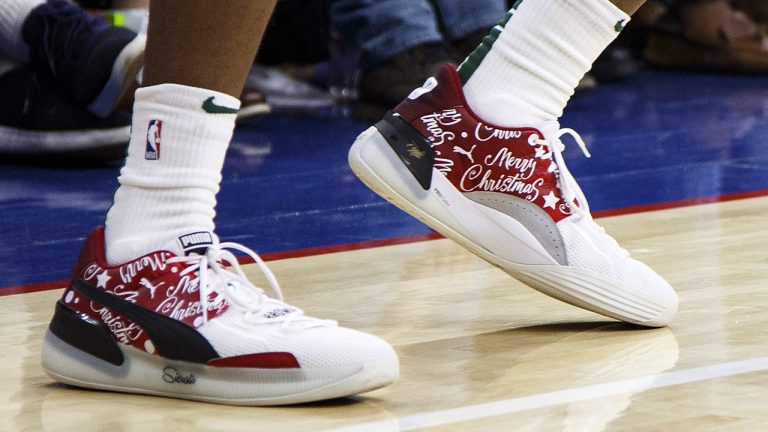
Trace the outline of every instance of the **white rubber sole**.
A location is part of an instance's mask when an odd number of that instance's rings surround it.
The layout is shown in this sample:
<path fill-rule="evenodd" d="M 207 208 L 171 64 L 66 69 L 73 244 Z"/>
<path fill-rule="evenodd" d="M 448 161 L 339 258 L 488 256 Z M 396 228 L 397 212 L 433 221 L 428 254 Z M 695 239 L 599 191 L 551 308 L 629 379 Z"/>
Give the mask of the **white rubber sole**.
<path fill-rule="evenodd" d="M 106 129 L 69 130 L 65 131 L 36 131 L 0 126 L 0 152 L 20 154 L 40 154 L 95 150 L 122 145 L 127 145 L 130 137 L 130 126 L 123 126 Z"/>
<path fill-rule="evenodd" d="M 173 361 L 120 344 L 125 360 L 122 365 L 116 366 L 75 348 L 48 331 L 44 338 L 42 350 L 42 365 L 47 374 L 55 380 L 73 386 L 102 390 L 179 398 L 221 404 L 250 406 L 295 404 L 348 396 L 376 389 L 392 383 L 399 373 L 396 360 L 385 359 L 353 367 L 329 369 L 267 369 L 214 367 L 181 361 Z"/>
<path fill-rule="evenodd" d="M 618 320 L 651 327 L 665 326 L 675 314 L 677 306 L 624 289 L 620 282 L 586 269 L 560 265 L 546 253 L 542 245 L 518 222 L 502 213 L 478 204 L 466 198 L 438 171 L 433 169 L 432 184 L 429 192 L 423 189 L 375 127 L 371 127 L 358 137 L 349 152 L 349 164 L 357 176 L 372 190 L 407 213 L 538 291 L 565 302 Z M 524 257 L 526 264 L 520 263 Z"/>

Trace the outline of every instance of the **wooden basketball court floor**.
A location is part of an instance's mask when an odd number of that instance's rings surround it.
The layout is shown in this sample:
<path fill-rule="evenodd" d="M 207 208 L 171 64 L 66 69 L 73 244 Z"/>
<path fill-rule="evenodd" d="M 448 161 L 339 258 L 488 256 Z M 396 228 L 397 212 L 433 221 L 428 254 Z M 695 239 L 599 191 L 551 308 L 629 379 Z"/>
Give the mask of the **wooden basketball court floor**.
<path fill-rule="evenodd" d="M 0 384 L 0 431 L 397 431 L 401 430 L 496 431 L 756 431 L 768 429 L 768 286 L 768 165 L 766 157 L 768 107 L 765 80 L 715 78 L 719 86 L 706 88 L 707 78 L 693 80 L 653 75 L 638 84 L 643 97 L 617 86 L 575 103 L 582 111 L 568 113 L 594 148 L 590 171 L 568 162 L 601 216 L 599 222 L 626 248 L 665 277 L 680 292 L 680 310 L 669 328 L 645 329 L 621 323 L 569 306 L 535 292 L 446 239 L 433 239 L 424 228 L 363 189 L 344 168 L 313 170 L 276 168 L 276 160 L 321 159 L 326 153 L 340 155 L 337 167 L 343 166 L 343 150 L 309 146 L 299 141 L 313 134 L 312 141 L 344 148 L 361 126 L 338 120 L 300 120 L 308 130 L 298 133 L 279 117 L 257 124 L 257 130 L 280 129 L 291 152 L 270 154 L 269 144 L 246 128 L 237 133 L 234 151 L 251 152 L 247 165 L 274 180 L 244 177 L 245 167 L 228 163 L 219 208 L 218 227 L 221 237 L 271 252 L 271 236 L 280 237 L 293 249 L 316 247 L 313 253 L 273 253 L 269 265 L 281 281 L 289 302 L 300 306 L 310 315 L 337 319 L 343 325 L 380 335 L 394 346 L 401 359 L 401 378 L 389 387 L 354 397 L 300 406 L 261 408 L 230 407 L 169 399 L 82 390 L 56 384 L 44 374 L 39 361 L 41 340 L 64 281 L 65 273 L 90 225 L 102 218 L 114 186 L 94 179 L 113 178 L 117 168 L 67 171 L 3 165 L 0 174 L 1 256 L 7 268 L 0 280 Z M 287 179 L 299 176 L 301 186 L 324 174 L 315 208 L 305 203 L 306 193 L 286 197 Z M 342 251 L 312 234 L 319 232 L 345 243 L 406 236 L 406 241 L 369 242 L 368 247 Z M 283 185 L 280 197 L 243 200 L 243 190 L 277 186 Z M 599 112 L 592 108 L 610 96 L 635 109 L 622 113 L 605 103 Z M 670 87 L 689 95 L 683 102 L 668 97 Z M 595 116 L 611 117 L 607 123 L 586 121 Z M 274 209 L 278 213 L 261 215 L 256 207 Z M 258 282 L 258 270 L 249 265 L 248 272 Z M 621 128 L 641 131 L 627 136 Z M 615 196 L 635 198 L 617 203 Z M 36 197 L 20 203 L 20 195 Z M 686 164 L 667 163 L 675 157 Z M 237 137 L 250 141 L 245 148 Z"/>
<path fill-rule="evenodd" d="M 652 266 L 678 289 L 681 299 L 680 313 L 669 328 L 647 329 L 622 324 L 558 302 L 529 289 L 445 239 L 275 261 L 269 263 L 289 291 L 291 300 L 315 316 L 333 316 L 345 325 L 378 334 L 393 344 L 401 358 L 402 375 L 395 385 L 356 397 L 323 403 L 277 408 L 226 407 L 177 400 L 81 390 L 55 384 L 44 374 L 38 362 L 41 339 L 59 290 L 0 297 L 5 322 L 0 327 L 0 429 L 11 431 L 283 430 L 288 431 L 343 430 L 557 430 L 580 431 L 625 430 L 764 430 L 768 425 L 765 397 L 768 392 L 768 293 L 765 275 L 768 270 L 768 245 L 765 240 L 767 197 L 763 197 L 606 218 L 600 221 L 632 253 Z M 248 268 L 256 279 L 258 269 Z"/>

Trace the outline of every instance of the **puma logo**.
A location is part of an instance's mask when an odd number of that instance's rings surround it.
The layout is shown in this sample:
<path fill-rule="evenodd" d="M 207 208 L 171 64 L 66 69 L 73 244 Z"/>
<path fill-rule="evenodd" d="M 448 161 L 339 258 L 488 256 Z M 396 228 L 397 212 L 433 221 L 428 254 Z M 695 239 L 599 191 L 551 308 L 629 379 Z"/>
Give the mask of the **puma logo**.
<path fill-rule="evenodd" d="M 476 147 L 476 145 L 473 145 L 471 149 L 469 150 L 468 151 L 458 146 L 454 146 L 453 148 L 453 152 L 461 154 L 465 156 L 473 163 L 475 163 L 474 159 L 472 154 Z"/>
<path fill-rule="evenodd" d="M 164 284 L 164 282 L 160 282 L 157 286 L 153 286 L 146 278 L 142 278 L 139 282 L 140 285 L 150 290 L 150 295 L 153 300 L 155 295 L 155 290 Z"/>

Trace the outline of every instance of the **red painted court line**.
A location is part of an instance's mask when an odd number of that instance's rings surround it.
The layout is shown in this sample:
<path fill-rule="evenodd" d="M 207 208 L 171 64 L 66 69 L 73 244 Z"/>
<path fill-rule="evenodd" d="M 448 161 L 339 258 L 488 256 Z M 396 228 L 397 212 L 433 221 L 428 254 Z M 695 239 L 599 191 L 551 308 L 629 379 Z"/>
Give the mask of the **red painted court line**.
<path fill-rule="evenodd" d="M 646 212 L 685 207 L 721 202 L 725 202 L 759 197 L 768 196 L 768 189 L 761 190 L 726 194 L 708 197 L 704 197 L 685 200 L 674 201 L 651 204 L 628 207 L 593 212 L 593 216 L 597 218 L 622 215 Z"/>
<path fill-rule="evenodd" d="M 268 253 L 260 255 L 264 261 L 273 261 L 285 259 L 319 255 L 340 252 L 375 248 L 379 247 L 418 242 L 442 238 L 443 236 L 435 232 L 423 234 L 385 239 L 309 248 L 287 251 Z M 60 281 L 44 282 L 6 287 L 0 289 L 0 297 L 18 294 L 30 293 L 64 288 L 68 282 L 66 279 Z M 241 264 L 250 264 L 254 262 L 250 257 L 239 257 L 237 261 Z"/>
<path fill-rule="evenodd" d="M 374 248 L 395 245 L 412 243 L 443 238 L 441 234 L 435 232 L 423 234 L 385 239 L 309 248 L 287 251 L 268 253 L 261 255 L 265 261 L 272 261 L 341 252 Z M 593 217 L 598 218 L 647 212 L 721 202 L 725 202 L 758 197 L 768 196 L 768 189 L 754 191 L 726 194 L 715 196 L 627 207 L 593 212 Z M 53 281 L 0 288 L 0 297 L 12 295 L 59 289 L 66 286 L 67 281 Z M 254 262 L 250 258 L 244 257 L 239 259 L 240 264 L 248 264 Z"/>
<path fill-rule="evenodd" d="M 37 292 L 57 289 L 65 287 L 68 281 L 54 281 L 50 282 L 45 282 L 23 285 L 12 286 L 4 288 L 0 288 L 0 297 L 4 296 Z"/>

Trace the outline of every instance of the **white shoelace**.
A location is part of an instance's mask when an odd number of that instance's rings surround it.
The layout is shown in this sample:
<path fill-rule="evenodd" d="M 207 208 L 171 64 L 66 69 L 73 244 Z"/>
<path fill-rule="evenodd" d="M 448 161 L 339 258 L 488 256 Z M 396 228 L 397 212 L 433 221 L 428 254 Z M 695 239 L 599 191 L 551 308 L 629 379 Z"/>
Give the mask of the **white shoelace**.
<path fill-rule="evenodd" d="M 236 243 L 225 242 L 209 247 L 204 255 L 193 254 L 189 256 L 179 256 L 168 259 L 167 263 L 184 263 L 188 266 L 180 272 L 180 276 L 197 273 L 197 278 L 193 279 L 192 285 L 198 287 L 204 322 L 209 321 L 208 312 L 209 308 L 218 306 L 226 300 L 230 307 L 234 307 L 242 311 L 246 320 L 252 324 L 279 323 L 284 327 L 294 325 L 303 328 L 331 325 L 336 325 L 335 321 L 317 319 L 305 316 L 302 310 L 283 302 L 284 297 L 277 279 L 261 258 L 251 249 Z M 271 298 L 261 289 L 253 285 L 246 277 L 235 255 L 227 249 L 236 250 L 244 253 L 254 260 L 267 280 L 276 298 Z M 280 314 L 266 318 L 263 314 L 276 312 Z M 224 264 L 234 269 L 234 273 L 225 269 Z M 213 301 L 209 301 L 210 294 L 217 294 Z"/>
<path fill-rule="evenodd" d="M 586 157 L 590 159 L 591 155 L 584 141 L 576 131 L 570 128 L 563 128 L 558 131 L 557 139 L 546 140 L 541 138 L 537 135 L 531 135 L 529 142 L 534 145 L 541 145 L 549 148 L 559 171 L 560 178 L 559 187 L 563 195 L 563 198 L 573 211 L 576 216 L 581 219 L 586 219 L 588 226 L 608 238 L 613 246 L 619 251 L 621 255 L 627 256 L 631 255 L 628 251 L 622 248 L 614 238 L 606 233 L 604 228 L 593 221 L 588 202 L 582 190 L 567 167 L 562 153 L 565 148 L 565 144 L 560 139 L 565 135 L 570 135 L 576 142 Z"/>
<path fill-rule="evenodd" d="M 586 197 L 573 176 L 569 171 L 562 155 L 566 145 L 560 139 L 565 135 L 569 135 L 573 137 L 586 157 L 590 158 L 591 156 L 582 138 L 575 130 L 568 128 L 563 128 L 558 131 L 557 139 L 547 140 L 541 138 L 537 135 L 531 135 L 529 142 L 534 145 L 540 145 L 549 148 L 560 174 L 560 188 L 564 199 L 569 205 L 573 211 L 583 217 L 587 217 L 591 218 L 589 207 Z"/>

